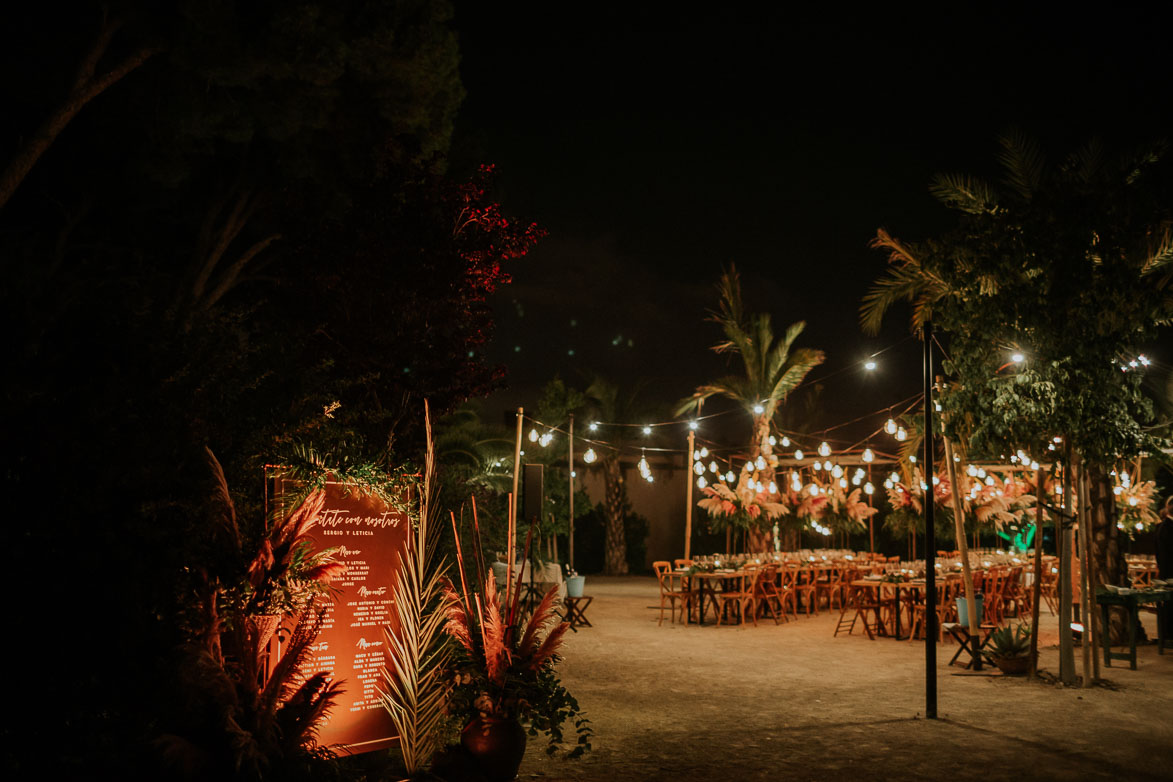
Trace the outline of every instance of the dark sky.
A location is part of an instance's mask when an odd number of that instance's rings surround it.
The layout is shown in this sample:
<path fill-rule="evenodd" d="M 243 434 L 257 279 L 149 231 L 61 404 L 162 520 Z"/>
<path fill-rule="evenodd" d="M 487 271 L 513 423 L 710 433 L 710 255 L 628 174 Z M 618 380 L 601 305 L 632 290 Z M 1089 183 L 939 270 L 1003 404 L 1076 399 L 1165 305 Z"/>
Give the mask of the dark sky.
<path fill-rule="evenodd" d="M 1118 145 L 1169 134 L 1173 112 L 1166 19 L 1100 7 L 1094 15 L 1021 16 L 1022 11 L 952 12 L 933 18 L 804 22 L 787 15 L 631 15 L 579 4 L 553 17 L 550 11 L 502 10 L 503 3 L 461 3 L 457 7 L 467 97 L 458 122 L 455 160 L 496 162 L 506 208 L 547 228 L 550 236 L 513 268 L 514 282 L 500 296 L 494 357 L 509 364 L 511 387 L 491 401 L 504 409 L 532 403 L 534 389 L 558 371 L 569 381 L 595 370 L 623 380 L 646 378 L 657 396 L 673 401 L 722 371 L 723 360 L 709 353 L 718 329 L 703 319 L 723 264 L 738 264 L 750 308 L 772 312 L 778 330 L 796 319 L 809 324 L 801 343 L 827 351 L 821 425 L 834 424 L 898 401 L 920 388 L 919 344 L 908 340 L 885 356 L 877 377 L 865 377 L 858 364 L 865 354 L 898 342 L 907 332 L 905 312 L 894 313 L 880 338 L 864 338 L 858 326 L 859 299 L 884 267 L 884 257 L 866 246 L 878 226 L 913 239 L 941 229 L 949 216 L 926 192 L 931 175 L 942 170 L 993 175 L 997 135 L 1016 126 L 1041 139 L 1054 157 L 1094 135 Z"/>

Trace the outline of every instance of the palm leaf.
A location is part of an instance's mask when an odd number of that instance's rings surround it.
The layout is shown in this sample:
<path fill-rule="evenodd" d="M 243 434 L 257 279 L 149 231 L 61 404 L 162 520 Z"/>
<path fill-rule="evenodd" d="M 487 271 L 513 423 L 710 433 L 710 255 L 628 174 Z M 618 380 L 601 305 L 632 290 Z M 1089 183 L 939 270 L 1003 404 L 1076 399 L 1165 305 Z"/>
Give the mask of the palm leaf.
<path fill-rule="evenodd" d="M 997 205 L 997 196 L 991 187 L 983 181 L 969 176 L 954 174 L 939 174 L 933 177 L 929 190 L 932 195 L 946 205 L 973 214 L 992 213 Z"/>
<path fill-rule="evenodd" d="M 1045 169 L 1045 165 L 1041 147 L 1033 140 L 1020 131 L 1013 130 L 999 137 L 999 143 L 1003 150 L 997 155 L 1005 171 L 1005 182 L 1024 199 L 1029 201 L 1040 187 Z"/>

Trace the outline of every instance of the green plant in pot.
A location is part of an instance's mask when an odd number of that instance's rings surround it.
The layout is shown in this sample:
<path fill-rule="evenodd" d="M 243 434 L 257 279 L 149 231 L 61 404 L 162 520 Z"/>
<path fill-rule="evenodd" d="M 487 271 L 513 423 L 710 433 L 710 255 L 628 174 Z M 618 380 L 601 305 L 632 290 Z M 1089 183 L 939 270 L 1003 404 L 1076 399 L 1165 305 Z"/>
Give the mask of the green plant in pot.
<path fill-rule="evenodd" d="M 1019 623 L 1012 628 L 1008 626 L 995 630 L 991 635 L 983 654 L 1005 674 L 1011 675 L 1024 674 L 1030 669 L 1030 627 L 1024 623 Z"/>
<path fill-rule="evenodd" d="M 568 755 L 575 758 L 590 749 L 591 730 L 577 703 L 561 683 L 556 670 L 559 649 L 569 625 L 556 615 L 557 586 L 550 589 L 527 620 L 522 619 L 521 583 L 500 598 L 492 575 L 484 578 L 482 591 L 472 591 L 461 567 L 461 586 L 448 584 L 445 589 L 448 616 L 447 631 L 457 641 L 453 661 L 455 685 L 448 710 L 462 725 L 460 744 L 476 760 L 481 774 L 491 781 L 514 779 L 524 754 L 527 735 L 547 734 L 549 740 L 547 753 L 554 754 L 564 742 L 563 726 L 570 720 L 577 733 L 577 742 Z"/>

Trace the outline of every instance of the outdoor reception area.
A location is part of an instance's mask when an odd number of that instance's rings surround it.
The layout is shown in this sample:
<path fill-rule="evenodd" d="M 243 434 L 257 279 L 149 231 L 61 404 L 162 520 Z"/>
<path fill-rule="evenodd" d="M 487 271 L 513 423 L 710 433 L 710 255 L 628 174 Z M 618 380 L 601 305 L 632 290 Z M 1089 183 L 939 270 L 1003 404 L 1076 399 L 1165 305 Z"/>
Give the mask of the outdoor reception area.
<path fill-rule="evenodd" d="M 694 780 L 1173 780 L 1173 102 L 1165 8 L 886 9 L 880 20 L 792 7 L 519 4 L 448 0 L 64 0 L 0 10 L 0 250 L 4 344 L 3 471 L 10 549 L 9 704 L 0 732 L 4 779 L 379 782 Z"/>

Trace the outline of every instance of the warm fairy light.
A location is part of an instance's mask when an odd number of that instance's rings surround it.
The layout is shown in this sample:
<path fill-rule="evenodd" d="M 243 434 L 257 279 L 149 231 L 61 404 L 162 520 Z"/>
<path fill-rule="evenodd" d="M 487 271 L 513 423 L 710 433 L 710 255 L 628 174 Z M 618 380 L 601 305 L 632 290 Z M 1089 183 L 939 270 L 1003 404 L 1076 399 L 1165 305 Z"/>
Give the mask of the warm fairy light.
<path fill-rule="evenodd" d="M 791 443 L 787 436 L 783 436 L 780 442 L 783 447 L 789 447 Z"/>
<path fill-rule="evenodd" d="M 764 407 L 760 404 L 755 404 L 752 409 L 755 415 L 760 415 L 764 413 Z"/>
<path fill-rule="evenodd" d="M 768 441 L 771 446 L 773 446 L 777 445 L 777 440 L 775 436 L 771 434 L 768 438 Z"/>
<path fill-rule="evenodd" d="M 652 431 L 651 427 L 645 425 L 642 429 L 642 433 L 645 435 L 650 435 Z"/>
<path fill-rule="evenodd" d="M 710 455 L 707 447 L 702 447 L 699 453 L 701 458 L 706 458 Z"/>
<path fill-rule="evenodd" d="M 690 430 L 694 430 L 694 431 L 698 429 L 698 422 L 694 420 L 695 421 L 690 421 L 688 425 Z"/>
<path fill-rule="evenodd" d="M 769 481 L 768 487 L 769 493 L 773 494 L 777 494 L 777 485 L 775 481 Z"/>
<path fill-rule="evenodd" d="M 714 461 L 710 463 L 709 468 L 710 472 L 714 473 L 714 474 L 718 472 L 719 468 L 717 463 Z"/>
<path fill-rule="evenodd" d="M 828 443 L 824 441 L 819 445 L 818 450 L 819 455 L 824 457 L 828 457 L 831 453 L 831 448 Z"/>
<path fill-rule="evenodd" d="M 799 449 L 794 450 L 794 459 L 797 461 L 802 461 L 804 457 L 803 452 Z"/>
<path fill-rule="evenodd" d="M 890 435 L 894 435 L 897 431 L 897 425 L 893 418 L 889 418 L 886 422 L 884 428 L 886 433 Z"/>
<path fill-rule="evenodd" d="M 893 471 L 889 476 L 889 480 L 894 483 L 899 483 L 901 478 L 898 472 Z"/>
<path fill-rule="evenodd" d="M 766 465 L 766 460 L 761 454 L 755 459 L 755 464 L 758 469 L 765 469 Z"/>
<path fill-rule="evenodd" d="M 1016 352 L 1011 355 L 1010 358 L 1013 363 L 1018 364 L 1025 362 L 1025 356 L 1021 353 Z"/>
<path fill-rule="evenodd" d="M 907 439 L 907 434 L 906 430 L 902 427 L 898 427 L 894 437 L 899 441 L 903 441 Z"/>
<path fill-rule="evenodd" d="M 874 458 L 874 454 L 870 448 L 865 448 L 862 455 L 862 459 L 865 463 L 869 463 L 873 462 Z"/>
<path fill-rule="evenodd" d="M 983 479 L 987 477 L 987 473 L 984 468 L 979 468 L 977 472 L 977 477 L 981 478 Z"/>
<path fill-rule="evenodd" d="M 813 465 L 813 469 L 817 471 L 821 471 L 822 469 L 822 463 L 816 460 Z"/>
<path fill-rule="evenodd" d="M 697 480 L 697 484 L 698 488 L 703 489 L 708 485 L 706 479 L 702 474 Z"/>
<path fill-rule="evenodd" d="M 874 371 L 877 365 L 874 360 L 869 360 L 864 364 L 864 368 L 868 371 Z"/>
<path fill-rule="evenodd" d="M 843 468 L 837 464 L 832 467 L 832 473 L 833 477 L 838 478 L 843 477 Z"/>
<path fill-rule="evenodd" d="M 884 481 L 884 487 L 889 490 L 894 487 L 894 483 L 890 478 Z"/>
<path fill-rule="evenodd" d="M 531 442 L 537 442 L 539 438 L 539 435 L 536 429 L 531 429 L 530 433 L 529 433 L 528 437 Z"/>
<path fill-rule="evenodd" d="M 840 488 L 846 489 L 848 485 L 848 482 L 846 478 L 842 478 L 839 480 L 839 484 Z"/>
<path fill-rule="evenodd" d="M 735 481 L 736 477 L 733 471 L 731 470 L 725 474 L 726 481 L 731 483 Z"/>
<path fill-rule="evenodd" d="M 967 474 L 971 477 L 977 477 L 977 469 L 974 465 L 970 464 L 966 470 Z"/>
<path fill-rule="evenodd" d="M 808 488 L 809 494 L 812 496 L 817 496 L 819 492 L 819 487 L 815 484 L 812 483 Z"/>
<path fill-rule="evenodd" d="M 1130 506 L 1134 506 L 1138 505 L 1139 501 L 1137 497 L 1133 496 L 1128 498 L 1128 503 Z"/>
<path fill-rule="evenodd" d="M 584 453 L 583 458 L 585 463 L 590 464 L 596 461 L 597 456 L 593 448 L 588 448 L 588 450 Z"/>
<path fill-rule="evenodd" d="M 593 422 L 588 425 L 588 429 L 593 432 L 597 430 L 599 425 L 597 422 Z"/>
<path fill-rule="evenodd" d="M 1032 461 L 1030 465 L 1030 468 L 1037 471 L 1039 468 L 1039 463 L 1036 461 Z"/>
<path fill-rule="evenodd" d="M 909 458 L 910 462 L 914 464 L 917 463 L 917 457 L 914 455 L 910 455 Z"/>
<path fill-rule="evenodd" d="M 694 463 L 694 471 L 698 476 L 704 474 L 705 469 L 703 463 L 699 461 Z"/>
<path fill-rule="evenodd" d="M 1147 367 L 1152 363 L 1144 354 L 1138 356 L 1138 360 L 1140 364 Z"/>
<path fill-rule="evenodd" d="M 747 461 L 744 468 L 744 472 L 753 472 L 754 468 L 753 462 Z"/>
<path fill-rule="evenodd" d="M 990 486 L 995 486 L 995 481 L 993 476 L 986 476 L 984 481 L 985 485 Z"/>
<path fill-rule="evenodd" d="M 873 495 L 875 491 L 874 485 L 870 482 L 865 483 L 863 488 L 865 495 Z"/>

